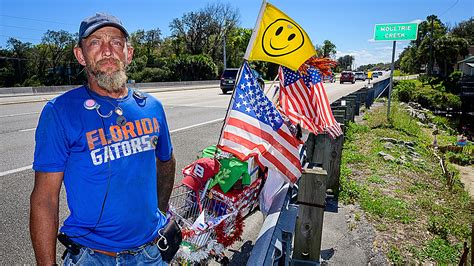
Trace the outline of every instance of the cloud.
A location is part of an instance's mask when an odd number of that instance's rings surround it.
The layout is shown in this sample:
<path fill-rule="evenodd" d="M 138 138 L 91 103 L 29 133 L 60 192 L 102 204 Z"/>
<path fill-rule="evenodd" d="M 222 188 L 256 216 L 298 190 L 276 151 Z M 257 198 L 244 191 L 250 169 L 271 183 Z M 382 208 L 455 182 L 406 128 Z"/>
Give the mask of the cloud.
<path fill-rule="evenodd" d="M 425 20 L 418 19 L 416 19 L 408 23 L 418 23 L 418 24 L 424 21 Z"/>

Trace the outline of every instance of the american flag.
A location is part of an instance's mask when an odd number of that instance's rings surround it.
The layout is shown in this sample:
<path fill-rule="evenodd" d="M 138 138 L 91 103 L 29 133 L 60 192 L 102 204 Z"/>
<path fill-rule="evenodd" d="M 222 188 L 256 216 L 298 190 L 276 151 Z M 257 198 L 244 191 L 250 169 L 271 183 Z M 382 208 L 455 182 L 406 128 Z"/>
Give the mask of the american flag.
<path fill-rule="evenodd" d="M 339 124 L 335 120 L 331 110 L 327 95 L 323 86 L 319 72 L 315 69 L 311 67 L 307 70 L 308 75 L 300 75 L 297 71 L 293 71 L 285 67 L 281 66 L 279 69 L 280 89 L 280 102 L 283 112 L 292 123 L 300 125 L 315 134 L 326 132 L 333 138 L 343 134 Z"/>
<path fill-rule="evenodd" d="M 233 101 L 230 107 L 219 143 L 219 148 L 234 155 L 241 160 L 244 161 L 251 157 L 255 157 L 260 166 L 264 166 L 277 171 L 294 184 L 301 175 L 301 164 L 299 158 L 299 151 L 300 143 L 292 134 L 273 104 L 264 94 L 262 88 L 260 88 L 247 63 L 245 61 L 240 71 L 240 77 L 236 84 Z"/>

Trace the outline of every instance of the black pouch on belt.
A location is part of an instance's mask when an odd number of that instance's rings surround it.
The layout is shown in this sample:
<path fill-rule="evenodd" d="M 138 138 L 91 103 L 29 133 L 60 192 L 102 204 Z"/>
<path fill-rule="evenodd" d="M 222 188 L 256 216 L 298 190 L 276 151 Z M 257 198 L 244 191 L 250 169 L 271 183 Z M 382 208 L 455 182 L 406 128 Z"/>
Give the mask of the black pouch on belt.
<path fill-rule="evenodd" d="M 81 246 L 72 241 L 68 236 L 63 233 L 60 233 L 57 237 L 57 238 L 61 244 L 62 243 L 66 248 L 65 252 L 63 253 L 62 257 L 63 261 L 64 259 L 67 254 L 67 252 L 69 252 L 73 255 L 76 255 L 80 253 Z"/>
<path fill-rule="evenodd" d="M 179 248 L 182 241 L 182 236 L 181 229 L 175 219 L 171 219 L 165 226 L 158 231 L 158 238 L 157 245 L 160 250 L 161 256 L 164 262 L 170 263 L 173 258 L 177 252 Z"/>

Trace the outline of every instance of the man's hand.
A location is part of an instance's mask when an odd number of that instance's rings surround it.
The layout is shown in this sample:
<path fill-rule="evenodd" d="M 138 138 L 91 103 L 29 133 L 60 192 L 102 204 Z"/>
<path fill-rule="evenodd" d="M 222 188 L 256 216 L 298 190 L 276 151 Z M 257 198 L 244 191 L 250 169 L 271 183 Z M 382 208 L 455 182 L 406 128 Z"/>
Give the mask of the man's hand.
<path fill-rule="evenodd" d="M 35 184 L 30 199 L 30 232 L 32 243 L 34 249 L 37 265 L 52 265 L 56 263 L 56 238 L 58 230 L 59 218 L 59 196 L 64 173 L 62 172 L 49 173 L 41 172 L 35 172 Z"/>
<path fill-rule="evenodd" d="M 163 162 L 158 159 L 156 163 L 157 167 L 157 182 L 158 204 L 159 209 L 163 212 L 167 212 L 168 204 L 174 184 L 176 165 L 176 161 L 173 154 L 169 161 Z"/>

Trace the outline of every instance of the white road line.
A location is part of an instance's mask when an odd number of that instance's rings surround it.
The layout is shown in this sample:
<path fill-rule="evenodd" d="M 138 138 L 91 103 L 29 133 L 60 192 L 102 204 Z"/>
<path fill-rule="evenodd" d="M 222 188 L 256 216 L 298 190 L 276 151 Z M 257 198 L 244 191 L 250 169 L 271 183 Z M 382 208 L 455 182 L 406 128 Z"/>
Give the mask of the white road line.
<path fill-rule="evenodd" d="M 224 118 L 221 118 L 217 119 L 200 123 L 185 127 L 169 131 L 171 132 L 169 133 L 174 133 L 192 128 L 204 125 L 209 124 L 220 121 L 223 121 Z M 4 172 L 0 172 L 0 177 L 15 173 L 22 171 L 27 170 L 32 168 L 32 165 L 28 165 L 30 166 L 27 166 L 11 170 L 6 171 Z M 19 130 L 22 131 L 34 130 L 35 128 L 31 129 Z"/>
<path fill-rule="evenodd" d="M 24 132 L 33 131 L 37 129 L 35 128 L 29 128 L 31 129 L 27 129 L 17 130 L 20 132 Z"/>
<path fill-rule="evenodd" d="M 31 112 L 27 113 L 13 114 L 8 115 L 4 115 L 0 116 L 0 118 L 13 117 L 18 116 L 29 115 L 34 114 L 38 114 L 41 112 Z"/>
<path fill-rule="evenodd" d="M 219 121 L 223 121 L 224 119 L 225 118 L 221 118 L 217 119 L 201 123 L 185 127 L 169 131 L 171 132 L 169 133 L 174 133 L 185 130 L 196 127 L 208 124 L 214 123 Z"/>
<path fill-rule="evenodd" d="M 32 169 L 32 165 L 28 165 L 30 166 L 27 166 L 11 170 L 6 171 L 4 172 L 0 172 L 0 177 L 15 173 L 30 169 Z"/>

